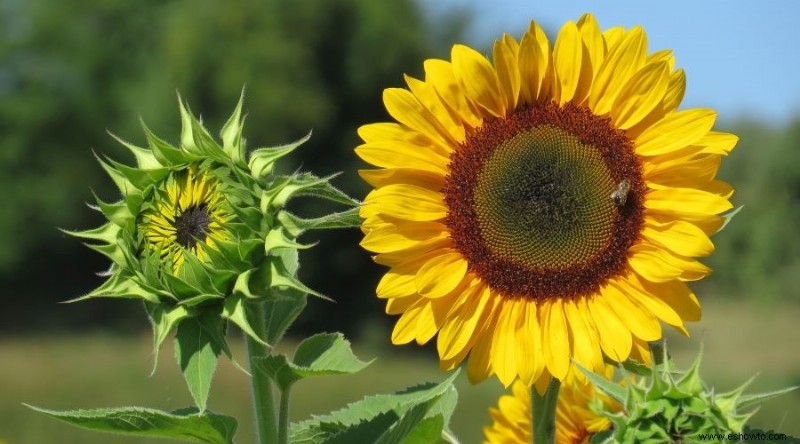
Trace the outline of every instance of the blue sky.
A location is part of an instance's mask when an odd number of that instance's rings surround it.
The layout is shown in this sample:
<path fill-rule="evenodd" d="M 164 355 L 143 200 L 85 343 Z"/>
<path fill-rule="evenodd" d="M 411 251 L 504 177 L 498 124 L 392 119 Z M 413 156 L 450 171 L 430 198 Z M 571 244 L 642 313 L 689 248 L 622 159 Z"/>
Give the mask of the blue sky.
<path fill-rule="evenodd" d="M 687 90 L 682 107 L 709 107 L 717 109 L 723 122 L 745 116 L 771 123 L 779 124 L 800 113 L 800 1 L 786 0 L 753 1 L 749 0 L 680 0 L 658 1 L 628 0 L 561 1 L 509 0 L 430 0 L 424 2 L 434 15 L 445 14 L 454 8 L 471 10 L 473 19 L 465 43 L 486 49 L 503 31 L 519 37 L 531 19 L 535 19 L 550 33 L 556 32 L 565 21 L 578 19 L 583 12 L 593 12 L 603 29 L 619 25 L 627 26 L 642 25 L 647 33 L 650 51 L 668 48 L 674 50 L 678 65 L 687 72 Z"/>

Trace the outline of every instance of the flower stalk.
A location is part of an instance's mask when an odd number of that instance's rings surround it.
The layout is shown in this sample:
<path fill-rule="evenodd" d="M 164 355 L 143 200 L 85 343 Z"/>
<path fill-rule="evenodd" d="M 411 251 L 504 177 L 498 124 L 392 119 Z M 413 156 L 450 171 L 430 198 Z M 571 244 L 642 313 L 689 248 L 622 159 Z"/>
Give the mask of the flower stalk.
<path fill-rule="evenodd" d="M 267 373 L 260 370 L 258 363 L 270 354 L 270 347 L 258 342 L 248 335 L 245 336 L 251 376 L 251 386 L 258 444 L 274 444 L 278 442 L 278 434 L 273 393 L 273 380 Z M 257 320 L 252 327 L 260 337 L 265 337 L 266 331 L 266 320 L 263 303 L 253 303 L 250 308 L 253 312 L 253 319 Z"/>
<path fill-rule="evenodd" d="M 531 420 L 533 443 L 551 444 L 555 443 L 555 434 L 556 430 L 555 423 L 556 409 L 560 385 L 560 381 L 556 378 L 551 378 L 547 388 L 543 395 L 539 394 L 535 386 L 531 387 Z"/>

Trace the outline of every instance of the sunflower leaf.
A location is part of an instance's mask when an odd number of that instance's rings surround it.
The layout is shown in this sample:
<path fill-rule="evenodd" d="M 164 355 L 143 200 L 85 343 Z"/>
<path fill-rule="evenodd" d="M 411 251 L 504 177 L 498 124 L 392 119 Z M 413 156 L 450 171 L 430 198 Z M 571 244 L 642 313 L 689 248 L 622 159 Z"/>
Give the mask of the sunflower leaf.
<path fill-rule="evenodd" d="M 223 307 L 222 316 L 234 323 L 244 332 L 258 342 L 266 346 L 271 346 L 266 341 L 257 334 L 253 328 L 253 323 L 259 321 L 253 318 L 252 311 L 247 309 L 247 298 L 239 292 L 227 297 Z"/>
<path fill-rule="evenodd" d="M 201 412 L 205 411 L 212 378 L 215 371 L 219 356 L 222 352 L 222 347 L 217 338 L 213 337 L 197 318 L 189 318 L 179 324 L 175 338 L 175 352 L 178 363 L 197 406 Z"/>
<path fill-rule="evenodd" d="M 295 353 L 294 357 L 290 362 L 284 355 L 275 355 L 264 358 L 259 364 L 259 370 L 269 374 L 284 392 L 293 384 L 306 377 L 356 373 L 372 363 L 360 361 L 353 353 L 349 343 L 342 334 L 318 334 L 310 337 L 301 342 Z"/>
<path fill-rule="evenodd" d="M 160 348 L 169 333 L 177 326 L 180 321 L 189 317 L 189 313 L 186 307 L 180 306 L 170 308 L 164 304 L 149 303 L 145 303 L 145 307 L 151 322 L 153 329 L 153 348 L 154 360 L 151 375 L 155 373 L 158 363 Z"/>
<path fill-rule="evenodd" d="M 243 88 L 238 102 L 234 111 L 229 119 L 224 125 L 220 133 L 223 143 L 223 151 L 234 160 L 236 164 L 244 164 L 244 144 L 242 138 L 242 131 L 243 123 L 241 114 L 245 91 Z"/>
<path fill-rule="evenodd" d="M 169 412 L 146 408 L 132 407 L 63 411 L 49 410 L 25 404 L 28 408 L 73 425 L 90 430 L 108 432 L 123 435 L 188 440 L 186 441 L 215 444 L 231 444 L 238 425 L 235 418 L 210 412 L 200 412 L 195 408 L 187 408 Z"/>
<path fill-rule="evenodd" d="M 718 233 L 722 231 L 726 228 L 726 227 L 731 221 L 744 207 L 744 205 L 740 205 L 740 206 L 728 212 L 721 217 L 725 218 L 723 223 L 717 231 Z"/>
<path fill-rule="evenodd" d="M 459 371 L 457 371 L 441 383 L 420 385 L 391 395 L 377 395 L 369 396 L 342 409 L 298 423 L 292 424 L 290 442 L 294 444 L 320 443 L 326 444 L 358 442 L 367 444 L 422 443 L 441 442 L 441 436 L 445 432 L 447 419 L 451 414 L 454 406 L 450 392 L 454 392 L 453 382 Z"/>
<path fill-rule="evenodd" d="M 625 406 L 626 396 L 626 390 L 620 385 L 602 376 L 592 372 L 578 363 L 574 363 L 580 370 L 598 389 L 612 398 L 621 404 Z"/>
<path fill-rule="evenodd" d="M 308 230 L 315 229 L 333 229 L 357 227 L 361 224 L 362 220 L 359 214 L 359 208 L 355 207 L 345 211 L 330 214 L 315 218 L 302 218 L 285 211 L 279 212 L 277 217 L 280 222 L 292 236 L 296 237 Z"/>
<path fill-rule="evenodd" d="M 311 138 L 311 131 L 306 136 L 294 142 L 284 145 L 273 147 L 258 148 L 251 153 L 248 164 L 251 173 L 257 178 L 261 178 L 266 176 L 271 173 L 275 162 L 279 159 L 289 154 Z"/>

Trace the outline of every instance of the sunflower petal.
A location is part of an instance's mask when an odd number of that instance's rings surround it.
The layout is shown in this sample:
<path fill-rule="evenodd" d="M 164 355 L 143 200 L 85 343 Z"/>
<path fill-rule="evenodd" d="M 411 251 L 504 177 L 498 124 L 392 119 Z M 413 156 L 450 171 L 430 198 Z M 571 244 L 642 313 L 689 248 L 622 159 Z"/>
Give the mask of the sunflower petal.
<path fill-rule="evenodd" d="M 619 129 L 627 129 L 635 125 L 645 118 L 648 114 L 660 104 L 667 90 L 669 79 L 669 71 L 666 62 L 659 62 L 646 65 L 632 76 L 617 97 L 616 102 L 611 112 L 612 120 Z"/>
<path fill-rule="evenodd" d="M 454 73 L 452 64 L 446 61 L 438 59 L 429 59 L 424 62 L 425 79 L 426 83 L 433 85 L 442 99 L 460 118 L 464 123 L 474 128 L 480 126 L 482 119 L 478 113 L 471 107 L 463 90 L 459 82 Z"/>
<path fill-rule="evenodd" d="M 654 243 L 662 246 L 680 255 L 690 257 L 700 257 L 710 255 L 714 250 L 714 245 L 705 233 L 697 226 L 685 221 L 676 220 L 670 223 L 661 225 L 649 224 L 646 223 L 641 232 L 642 236 Z"/>
<path fill-rule="evenodd" d="M 572 100 L 580 83 L 581 65 L 583 58 L 583 43 L 578 28 L 574 22 L 568 21 L 560 30 L 554 46 L 553 55 L 553 61 L 555 69 L 555 76 L 557 81 L 556 96 L 557 102 L 562 105 Z"/>
<path fill-rule="evenodd" d="M 590 107 L 596 115 L 605 115 L 610 112 L 617 97 L 628 80 L 644 64 L 647 45 L 647 38 L 642 28 L 637 26 L 625 34 L 619 45 L 609 46 L 609 52 L 594 81 L 589 102 Z"/>
<path fill-rule="evenodd" d="M 625 291 L 629 289 L 620 279 L 611 281 L 611 285 L 607 287 L 604 296 L 609 304 L 616 312 L 619 317 L 625 321 L 632 334 L 645 341 L 654 341 L 660 339 L 662 335 L 661 327 L 655 315 L 647 309 L 643 308 L 642 304 Z"/>
<path fill-rule="evenodd" d="M 471 101 L 495 117 L 505 116 L 506 108 L 504 97 L 500 92 L 500 87 L 496 72 L 487 59 L 475 50 L 463 45 L 454 45 L 451 52 L 451 56 L 455 75 L 460 81 L 464 91 Z"/>
<path fill-rule="evenodd" d="M 415 284 L 417 289 L 417 293 L 428 298 L 437 298 L 445 296 L 457 287 L 465 277 L 468 266 L 467 262 L 460 253 L 454 252 L 435 256 L 423 265 L 419 270 L 416 276 Z"/>
<path fill-rule="evenodd" d="M 503 300 L 500 304 L 498 318 L 493 332 L 492 353 L 492 366 L 496 375 L 502 384 L 507 387 L 511 384 L 518 374 L 517 367 L 517 359 L 516 355 L 517 347 L 515 336 L 517 329 L 517 322 L 520 316 L 520 310 L 521 306 L 513 298 L 508 300 Z"/>
<path fill-rule="evenodd" d="M 705 109 L 691 109 L 672 113 L 642 132 L 636 139 L 636 153 L 643 156 L 653 156 L 668 153 L 683 148 L 696 142 L 708 133 L 714 125 L 717 114 L 713 110 Z"/>
<path fill-rule="evenodd" d="M 466 300 L 463 306 L 454 313 L 450 315 L 440 331 L 437 344 L 439 354 L 441 359 L 448 360 L 453 358 L 464 350 L 477 332 L 479 322 L 487 315 L 490 308 L 489 300 L 492 296 L 489 288 L 482 285 L 475 285 L 468 288 L 462 296 Z"/>
<path fill-rule="evenodd" d="M 431 221 L 443 219 L 448 214 L 441 193 L 410 185 L 391 185 L 374 190 L 367 195 L 360 209 L 360 214 L 364 219 L 375 214 L 382 214 L 409 221 Z"/>
<path fill-rule="evenodd" d="M 522 101 L 529 104 L 534 103 L 546 88 L 544 81 L 547 75 L 550 58 L 549 42 L 542 28 L 536 22 L 531 22 L 528 31 L 524 34 L 520 43 L 519 56 L 519 65 L 521 80 L 521 88 L 520 90 Z"/>
<path fill-rule="evenodd" d="M 413 93 L 405 89 L 399 88 L 388 88 L 384 90 L 383 97 L 385 106 L 390 115 L 399 122 L 424 135 L 444 147 L 451 145 L 453 141 L 449 133 L 443 130 L 441 125 L 433 114 L 415 97 Z"/>
<path fill-rule="evenodd" d="M 566 322 L 564 310 L 562 303 L 560 299 L 545 302 L 539 306 L 539 317 L 542 328 L 542 334 L 543 354 L 546 365 L 552 376 L 558 379 L 563 379 L 569 370 L 570 354 L 569 331 Z"/>
<path fill-rule="evenodd" d="M 593 322 L 597 329 L 599 342 L 604 353 L 613 360 L 617 362 L 621 362 L 627 359 L 631 351 L 632 337 L 629 328 L 625 325 L 611 308 L 605 300 L 605 295 L 601 287 L 601 294 L 586 301 L 587 306 Z"/>
<path fill-rule="evenodd" d="M 689 188 L 681 188 L 665 187 L 661 189 L 650 190 L 647 195 L 644 203 L 646 208 L 654 211 L 680 215 L 688 213 L 703 214 L 720 214 L 733 208 L 733 205 L 725 198 L 710 192 Z"/>
<path fill-rule="evenodd" d="M 512 110 L 516 109 L 520 91 L 520 72 L 517 61 L 519 46 L 515 40 L 508 35 L 504 35 L 502 39 L 495 42 L 493 49 L 493 62 L 496 69 L 500 87 L 504 95 L 508 110 Z"/>

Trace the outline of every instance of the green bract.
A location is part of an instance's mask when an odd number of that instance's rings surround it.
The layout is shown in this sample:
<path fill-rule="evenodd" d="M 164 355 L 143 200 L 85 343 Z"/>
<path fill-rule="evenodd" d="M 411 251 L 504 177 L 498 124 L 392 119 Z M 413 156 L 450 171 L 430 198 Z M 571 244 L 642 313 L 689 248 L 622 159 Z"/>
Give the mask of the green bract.
<path fill-rule="evenodd" d="M 744 390 L 752 380 L 727 393 L 717 394 L 702 381 L 699 373 L 702 351 L 688 371 L 677 371 L 668 357 L 665 348 L 661 348 L 664 356 L 653 356 L 654 362 L 661 362 L 652 369 L 640 370 L 644 377 L 627 379 L 627 385 L 623 386 L 588 371 L 583 371 L 599 390 L 619 402 L 624 408 L 617 412 L 600 402 L 593 402 L 590 408 L 610 419 L 613 425 L 613 432 L 599 437 L 591 442 L 616 443 L 688 443 L 701 442 L 706 435 L 741 434 L 747 421 L 756 411 L 757 407 L 744 413 L 743 410 L 754 406 L 765 400 L 787 392 L 795 388 L 753 395 L 743 395 Z"/>
<path fill-rule="evenodd" d="M 275 162 L 301 145 L 308 137 L 284 146 L 257 149 L 247 154 L 243 137 L 242 96 L 234 112 L 221 131 L 221 143 L 217 142 L 179 98 L 182 127 L 179 146 L 175 147 L 156 136 L 145 126 L 148 147 L 142 148 L 118 139 L 136 157 L 136 166 L 130 166 L 108 159 L 98 159 L 123 195 L 119 202 L 107 203 L 98 198 L 96 207 L 109 221 L 96 229 L 67 233 L 90 241 L 89 246 L 113 261 L 105 281 L 98 288 L 77 300 L 99 297 L 142 299 L 153 325 L 156 353 L 170 331 L 176 329 L 178 361 L 183 371 L 204 375 L 186 379 L 199 406 L 203 408 L 218 355 L 223 352 L 230 356 L 225 339 L 226 321 L 231 321 L 254 339 L 264 344 L 276 340 L 305 304 L 306 293 L 317 294 L 296 279 L 297 249 L 307 248 L 295 239 L 307 229 L 358 226 L 357 209 L 310 219 L 301 218 L 286 211 L 284 205 L 295 196 L 310 195 L 355 207 L 358 203 L 329 184 L 330 177 L 320 178 L 303 172 L 285 176 L 272 173 Z M 271 322 L 272 329 L 261 333 L 254 331 L 254 305 L 264 305 L 268 316 L 275 316 L 283 322 Z"/>

